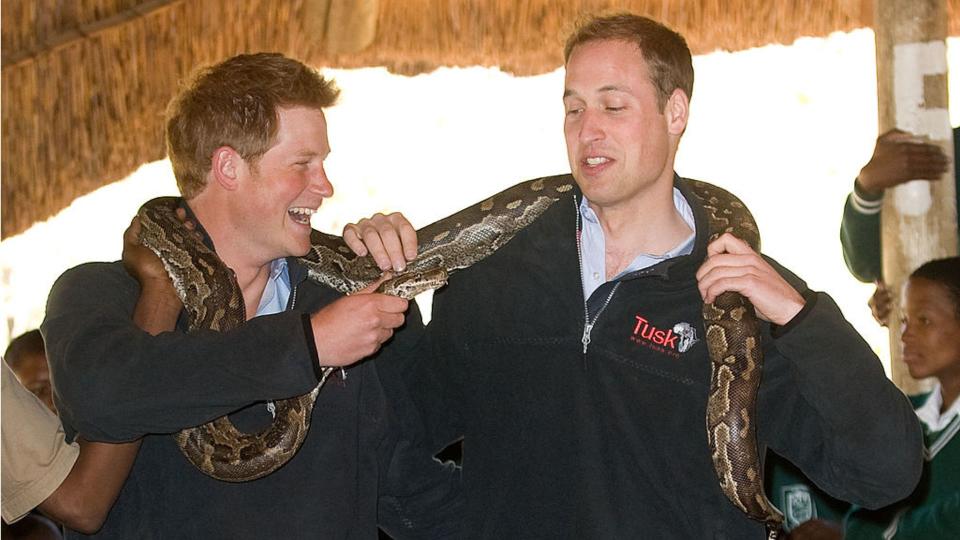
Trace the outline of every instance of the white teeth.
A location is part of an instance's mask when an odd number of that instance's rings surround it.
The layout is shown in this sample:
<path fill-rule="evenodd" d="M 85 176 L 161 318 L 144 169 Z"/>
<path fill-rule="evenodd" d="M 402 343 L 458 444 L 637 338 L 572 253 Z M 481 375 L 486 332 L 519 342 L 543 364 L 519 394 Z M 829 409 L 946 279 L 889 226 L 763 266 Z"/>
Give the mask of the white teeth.
<path fill-rule="evenodd" d="M 297 221 L 298 223 L 307 224 L 310 222 L 310 218 L 316 211 L 316 209 L 303 207 L 294 207 L 288 209 L 288 213 L 294 221 Z"/>
<path fill-rule="evenodd" d="M 592 166 L 599 165 L 608 161 L 608 159 L 604 157 L 587 157 L 585 161 L 587 164 Z"/>

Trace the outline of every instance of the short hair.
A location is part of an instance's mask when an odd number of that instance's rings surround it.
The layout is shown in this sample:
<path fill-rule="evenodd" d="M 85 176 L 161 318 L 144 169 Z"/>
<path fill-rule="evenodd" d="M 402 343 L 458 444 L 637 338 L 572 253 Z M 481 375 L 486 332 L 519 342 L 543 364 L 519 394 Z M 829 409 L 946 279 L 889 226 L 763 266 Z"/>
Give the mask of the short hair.
<path fill-rule="evenodd" d="M 684 92 L 688 99 L 692 98 L 694 75 L 691 52 L 684 38 L 678 33 L 656 21 L 649 18 L 628 13 L 619 13 L 605 16 L 594 16 L 580 22 L 565 42 L 564 55 L 564 64 L 568 63 L 573 50 L 578 46 L 589 42 L 603 40 L 617 40 L 635 44 L 639 49 L 649 69 L 649 76 L 657 91 L 658 106 L 662 109 L 673 92 L 678 88 Z"/>
<path fill-rule="evenodd" d="M 13 339 L 8 345 L 4 353 L 4 359 L 11 368 L 18 369 L 21 363 L 31 356 L 36 355 L 41 355 L 45 357 L 45 349 L 43 340 L 39 329 L 33 329 L 22 334 Z"/>
<path fill-rule="evenodd" d="M 923 264 L 910 274 L 910 278 L 921 278 L 942 285 L 947 292 L 954 306 L 955 316 L 960 320 L 960 257 L 948 257 L 929 261 Z"/>
<path fill-rule="evenodd" d="M 332 106 L 340 93 L 334 82 L 300 62 L 276 53 L 239 54 L 218 64 L 201 68 L 194 72 L 166 109 L 166 138 L 167 150 L 180 191 L 184 198 L 191 199 L 204 189 L 214 150 L 229 145 L 253 166 L 274 143 L 278 128 L 278 109 L 283 107 L 302 106 L 320 109 Z"/>

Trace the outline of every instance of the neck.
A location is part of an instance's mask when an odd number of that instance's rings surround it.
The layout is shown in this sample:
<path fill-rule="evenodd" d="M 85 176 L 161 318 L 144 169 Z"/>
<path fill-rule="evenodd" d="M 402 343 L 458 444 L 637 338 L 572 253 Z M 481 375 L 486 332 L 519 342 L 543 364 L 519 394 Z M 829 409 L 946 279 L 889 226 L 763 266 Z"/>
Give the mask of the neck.
<path fill-rule="evenodd" d="M 256 250 L 252 249 L 248 241 L 235 233 L 238 229 L 235 223 L 231 220 L 229 212 L 223 211 L 224 206 L 205 199 L 202 194 L 189 201 L 190 207 L 212 241 L 218 256 L 234 273 L 243 296 L 247 318 L 252 318 L 255 314 L 268 279 L 272 260 L 254 257 Z"/>
<path fill-rule="evenodd" d="M 605 207 L 589 203 L 597 216 L 604 233 L 606 277 L 609 279 L 618 274 L 624 269 L 641 253 L 661 255 L 675 247 L 690 235 L 692 231 L 677 210 L 673 202 L 673 188 L 672 183 L 666 188 L 617 206 Z"/>
<path fill-rule="evenodd" d="M 956 380 L 940 380 L 942 401 L 940 413 L 943 414 L 949 409 L 960 395 L 960 379 Z"/>

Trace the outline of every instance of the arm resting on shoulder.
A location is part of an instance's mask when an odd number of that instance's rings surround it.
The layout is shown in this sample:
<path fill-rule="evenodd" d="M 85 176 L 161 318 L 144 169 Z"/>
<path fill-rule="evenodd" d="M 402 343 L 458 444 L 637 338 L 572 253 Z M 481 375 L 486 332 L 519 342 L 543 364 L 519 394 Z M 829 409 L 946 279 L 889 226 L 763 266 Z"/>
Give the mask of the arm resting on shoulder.
<path fill-rule="evenodd" d="M 308 342 L 302 314 L 294 311 L 258 317 L 230 331 L 164 332 L 154 336 L 140 329 L 132 322 L 141 287 L 119 264 L 94 263 L 71 269 L 58 280 L 50 294 L 42 328 L 53 378 L 57 381 L 57 405 L 65 425 L 90 440 L 104 442 L 128 442 L 149 433 L 171 433 L 212 420 L 257 401 L 292 397 L 308 392 L 317 384 L 316 360 Z"/>
<path fill-rule="evenodd" d="M 38 508 L 44 513 L 74 530 L 86 534 L 93 534 L 101 528 L 126 479 L 138 453 L 141 441 L 114 444 L 93 442 L 79 439 L 80 454 L 71 471 L 60 485 Z M 138 327 L 152 335 L 173 330 L 182 307 L 169 280 L 158 280 L 144 284 L 137 304 L 134 310 L 133 321 Z"/>

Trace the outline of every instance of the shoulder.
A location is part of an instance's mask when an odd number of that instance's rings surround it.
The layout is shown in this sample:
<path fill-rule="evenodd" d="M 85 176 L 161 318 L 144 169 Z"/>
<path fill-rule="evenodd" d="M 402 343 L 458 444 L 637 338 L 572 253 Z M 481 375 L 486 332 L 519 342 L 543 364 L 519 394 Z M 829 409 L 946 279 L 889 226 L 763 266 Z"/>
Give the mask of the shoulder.
<path fill-rule="evenodd" d="M 85 263 L 67 270 L 56 280 L 50 292 L 48 300 L 48 308 L 59 300 L 68 298 L 74 301 L 81 299 L 102 299 L 105 294 L 120 294 L 126 292 L 136 294 L 138 287 L 136 280 L 127 273 L 120 262 L 94 262 Z"/>
<path fill-rule="evenodd" d="M 90 281 L 105 281 L 115 282 L 123 280 L 128 281 L 132 279 L 123 268 L 121 262 L 91 262 L 82 264 L 71 268 L 67 270 L 59 277 L 55 283 L 60 286 L 68 286 L 78 284 L 84 284 Z"/>

